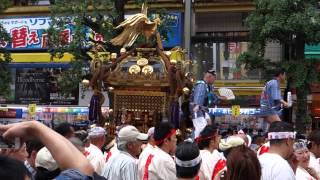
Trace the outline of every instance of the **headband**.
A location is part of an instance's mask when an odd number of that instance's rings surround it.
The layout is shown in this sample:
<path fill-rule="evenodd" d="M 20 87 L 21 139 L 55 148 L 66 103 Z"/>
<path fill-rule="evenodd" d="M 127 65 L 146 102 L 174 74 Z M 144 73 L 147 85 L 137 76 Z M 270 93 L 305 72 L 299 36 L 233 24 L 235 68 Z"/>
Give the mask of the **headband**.
<path fill-rule="evenodd" d="M 170 137 L 175 134 L 176 134 L 176 130 L 175 129 L 171 129 L 171 131 L 163 138 L 154 142 L 156 143 L 154 144 L 158 145 L 164 142 L 165 139 Z"/>
<path fill-rule="evenodd" d="M 180 166 L 181 167 L 193 167 L 199 164 L 201 161 L 202 160 L 200 155 L 199 153 L 198 157 L 197 157 L 194 159 L 187 161 L 183 161 L 179 159 L 176 157 L 175 160 L 176 165 Z"/>
<path fill-rule="evenodd" d="M 295 151 L 303 149 L 308 149 L 307 146 L 307 142 L 303 140 L 299 140 L 298 142 L 295 142 L 293 146 L 294 150 Z"/>
<path fill-rule="evenodd" d="M 213 70 L 209 70 L 205 72 L 211 74 L 215 76 L 216 76 L 216 72 Z"/>
<path fill-rule="evenodd" d="M 294 132 L 269 132 L 268 134 L 268 138 L 269 140 L 278 139 L 286 139 L 290 138 L 295 139 L 296 133 Z"/>
<path fill-rule="evenodd" d="M 200 136 L 195 139 L 195 141 L 198 145 L 202 140 L 207 140 L 211 139 L 215 137 L 215 133 L 214 135 L 206 136 Z"/>

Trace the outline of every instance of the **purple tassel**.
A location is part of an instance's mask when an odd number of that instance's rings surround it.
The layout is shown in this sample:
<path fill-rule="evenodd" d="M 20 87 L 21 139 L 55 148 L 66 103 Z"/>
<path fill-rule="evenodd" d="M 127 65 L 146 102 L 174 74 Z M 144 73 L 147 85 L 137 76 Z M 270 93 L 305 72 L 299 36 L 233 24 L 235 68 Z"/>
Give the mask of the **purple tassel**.
<path fill-rule="evenodd" d="M 90 101 L 89 112 L 89 120 L 92 121 L 96 121 L 98 116 L 99 99 L 100 98 L 96 95 L 93 95 Z"/>
<path fill-rule="evenodd" d="M 180 125 L 179 122 L 179 103 L 174 101 L 170 103 L 170 118 L 169 118 L 171 122 L 175 127 L 177 129 L 178 129 Z"/>

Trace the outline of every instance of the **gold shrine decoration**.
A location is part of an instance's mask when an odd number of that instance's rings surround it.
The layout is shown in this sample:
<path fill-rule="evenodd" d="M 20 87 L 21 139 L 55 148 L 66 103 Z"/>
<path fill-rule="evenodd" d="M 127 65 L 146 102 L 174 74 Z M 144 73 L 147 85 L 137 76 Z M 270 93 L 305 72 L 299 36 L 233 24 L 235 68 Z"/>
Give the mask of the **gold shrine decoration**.
<path fill-rule="evenodd" d="M 150 111 L 165 112 L 167 105 L 167 100 L 166 102 L 167 97 L 165 92 L 149 91 L 141 91 L 119 90 L 115 90 L 114 93 L 114 108 L 115 112 L 116 112 L 121 109 L 134 110 L 146 111 Z"/>
<path fill-rule="evenodd" d="M 153 67 L 149 65 L 147 65 L 142 68 L 142 72 L 146 75 L 154 73 L 153 72 Z"/>
<path fill-rule="evenodd" d="M 144 66 L 148 64 L 148 59 L 144 58 L 141 58 L 137 60 L 137 65 L 142 66 Z"/>
<path fill-rule="evenodd" d="M 143 4 L 142 8 L 141 13 L 138 13 L 129 17 L 124 21 L 117 26 L 116 29 L 120 29 L 123 28 L 123 30 L 121 34 L 114 38 L 110 40 L 111 43 L 116 46 L 131 47 L 141 33 L 143 35 L 149 40 L 151 36 L 155 34 L 157 27 L 160 23 L 160 19 L 158 18 L 157 17 L 154 21 L 150 21 L 147 16 L 147 7 Z"/>
<path fill-rule="evenodd" d="M 136 65 L 132 65 L 131 67 L 130 65 L 129 72 L 131 74 L 137 74 L 141 72 L 141 70 L 140 66 Z"/>

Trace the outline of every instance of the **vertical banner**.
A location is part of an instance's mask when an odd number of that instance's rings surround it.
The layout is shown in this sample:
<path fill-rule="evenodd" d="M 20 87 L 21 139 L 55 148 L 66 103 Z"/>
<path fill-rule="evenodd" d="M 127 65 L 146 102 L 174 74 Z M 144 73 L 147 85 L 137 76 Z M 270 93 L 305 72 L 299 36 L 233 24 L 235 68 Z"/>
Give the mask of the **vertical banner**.
<path fill-rule="evenodd" d="M 238 105 L 233 105 L 231 109 L 232 113 L 232 116 L 237 117 L 240 115 L 240 106 Z"/>
<path fill-rule="evenodd" d="M 36 104 L 29 104 L 28 107 L 28 112 L 30 116 L 34 116 L 36 113 Z"/>

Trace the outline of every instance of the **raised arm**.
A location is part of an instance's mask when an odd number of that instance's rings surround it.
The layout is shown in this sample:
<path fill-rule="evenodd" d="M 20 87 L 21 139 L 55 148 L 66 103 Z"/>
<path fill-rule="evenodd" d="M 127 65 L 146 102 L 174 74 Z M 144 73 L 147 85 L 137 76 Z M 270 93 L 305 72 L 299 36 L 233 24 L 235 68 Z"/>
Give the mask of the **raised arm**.
<path fill-rule="evenodd" d="M 2 136 L 7 139 L 13 139 L 17 137 L 25 139 L 34 138 L 38 138 L 48 149 L 62 170 L 71 169 L 76 169 L 83 173 L 87 175 L 92 175 L 94 171 L 92 167 L 82 153 L 65 138 L 51 129 L 39 122 L 35 121 L 29 121 L 27 122 L 18 123 L 7 125 L 0 125 L 0 133 L 4 135 Z"/>

